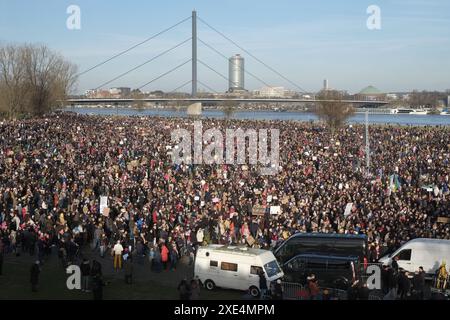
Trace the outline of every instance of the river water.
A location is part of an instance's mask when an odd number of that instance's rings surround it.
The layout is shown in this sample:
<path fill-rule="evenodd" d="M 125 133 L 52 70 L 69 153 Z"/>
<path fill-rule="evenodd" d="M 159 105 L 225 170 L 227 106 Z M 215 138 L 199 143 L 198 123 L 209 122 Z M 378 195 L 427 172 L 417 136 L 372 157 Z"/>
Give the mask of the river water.
<path fill-rule="evenodd" d="M 408 125 L 431 125 L 435 126 L 440 125 L 450 126 L 450 115 L 425 115 L 395 114 L 369 114 L 369 123 L 377 124 Z M 80 114 L 101 115 L 148 116 L 171 117 L 187 117 L 186 112 L 182 111 L 159 109 L 150 109 L 140 110 L 129 108 L 100 108 L 96 107 L 76 108 L 69 107 L 62 110 L 76 112 Z M 314 121 L 318 120 L 317 116 L 311 113 L 305 112 L 287 112 L 265 111 L 240 111 L 234 113 L 230 118 L 237 119 L 266 120 L 286 120 L 309 121 Z M 224 118 L 225 116 L 223 112 L 219 110 L 203 110 L 202 118 Z M 365 123 L 365 114 L 358 113 L 348 119 L 348 123 Z"/>

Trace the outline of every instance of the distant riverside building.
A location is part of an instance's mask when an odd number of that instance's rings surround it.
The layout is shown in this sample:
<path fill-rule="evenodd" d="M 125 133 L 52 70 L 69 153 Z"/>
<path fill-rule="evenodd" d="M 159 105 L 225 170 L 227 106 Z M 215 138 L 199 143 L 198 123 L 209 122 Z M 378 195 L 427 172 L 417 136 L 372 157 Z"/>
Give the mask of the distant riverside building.
<path fill-rule="evenodd" d="M 358 93 L 355 95 L 358 100 L 376 101 L 381 100 L 385 100 L 386 98 L 386 94 L 381 92 L 380 90 L 375 87 L 371 85 L 363 89 Z"/>
<path fill-rule="evenodd" d="M 131 89 L 127 87 L 117 87 L 119 88 L 101 89 L 92 89 L 86 90 L 85 95 L 86 97 L 91 98 L 121 98 L 129 96 L 131 92 Z"/>
<path fill-rule="evenodd" d="M 241 91 L 245 90 L 244 81 L 244 58 L 238 54 L 235 54 L 235 55 L 229 58 L 229 92 L 237 91 Z"/>
<path fill-rule="evenodd" d="M 86 91 L 85 94 L 87 98 L 110 98 L 112 97 L 110 92 L 109 90 L 99 89 L 90 89 Z"/>
<path fill-rule="evenodd" d="M 117 97 L 117 98 L 129 96 L 131 92 L 131 88 L 127 87 L 118 87 L 114 88 L 110 88 L 109 91 L 113 97 Z"/>
<path fill-rule="evenodd" d="M 266 86 L 259 89 L 253 91 L 253 95 L 258 97 L 271 98 L 289 98 L 294 96 L 298 94 L 294 91 L 285 89 L 285 88 L 281 86 L 271 87 Z"/>
<path fill-rule="evenodd" d="M 329 89 L 328 84 L 328 79 L 324 79 L 323 84 L 323 90 L 327 91 Z"/>

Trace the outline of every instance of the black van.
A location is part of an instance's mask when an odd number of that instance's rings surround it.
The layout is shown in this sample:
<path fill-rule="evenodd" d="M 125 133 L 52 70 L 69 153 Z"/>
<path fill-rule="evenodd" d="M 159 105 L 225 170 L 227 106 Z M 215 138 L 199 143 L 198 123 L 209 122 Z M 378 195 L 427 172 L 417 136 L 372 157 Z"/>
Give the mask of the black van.
<path fill-rule="evenodd" d="M 310 254 L 325 255 L 341 257 L 357 257 L 358 261 L 363 263 L 368 254 L 367 235 L 361 235 L 335 234 L 319 233 L 296 233 L 290 237 L 274 250 L 274 254 L 280 264 L 282 265 L 289 260 L 300 254 Z"/>
<path fill-rule="evenodd" d="M 303 285 L 307 284 L 307 278 L 310 274 L 314 274 L 319 283 L 319 286 L 325 288 L 331 288 L 343 290 L 347 290 L 351 285 L 353 277 L 358 278 L 358 257 L 347 257 L 327 256 L 312 254 L 302 254 L 294 257 L 282 265 L 284 275 L 283 279 L 288 282 L 299 283 Z"/>

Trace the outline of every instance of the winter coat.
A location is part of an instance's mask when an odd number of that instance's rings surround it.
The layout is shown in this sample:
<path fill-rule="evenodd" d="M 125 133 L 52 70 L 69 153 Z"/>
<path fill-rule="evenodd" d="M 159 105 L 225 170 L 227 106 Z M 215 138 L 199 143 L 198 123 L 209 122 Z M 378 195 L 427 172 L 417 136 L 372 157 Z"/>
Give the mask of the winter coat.
<path fill-rule="evenodd" d="M 163 245 L 161 249 L 161 261 L 163 262 L 167 262 L 169 258 L 169 251 L 165 245 Z"/>
<path fill-rule="evenodd" d="M 31 284 L 35 285 L 38 284 L 39 279 L 39 275 L 40 271 L 39 265 L 35 264 L 32 265 L 30 275 L 30 280 Z"/>

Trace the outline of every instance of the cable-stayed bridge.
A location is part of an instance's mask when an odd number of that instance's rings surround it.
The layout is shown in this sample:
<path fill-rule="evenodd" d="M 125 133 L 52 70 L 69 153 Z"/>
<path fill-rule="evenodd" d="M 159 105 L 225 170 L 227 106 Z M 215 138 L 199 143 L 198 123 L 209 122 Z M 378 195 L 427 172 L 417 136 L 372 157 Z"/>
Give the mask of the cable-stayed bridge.
<path fill-rule="evenodd" d="M 210 50 L 230 63 L 234 63 L 227 56 L 213 46 L 197 36 L 197 23 L 198 21 L 207 27 L 219 36 L 243 52 L 249 57 L 280 78 L 291 85 L 298 92 L 304 94 L 308 92 L 295 82 L 285 76 L 280 72 L 260 59 L 248 50 L 243 47 L 200 17 L 198 17 L 196 11 L 192 11 L 192 15 L 181 20 L 169 27 L 160 31 L 140 42 L 106 59 L 79 73 L 77 76 L 80 77 L 93 71 L 126 54 L 136 48 L 152 40 L 181 25 L 190 21 L 192 25 L 192 33 L 190 37 L 127 70 L 100 84 L 93 89 L 98 90 L 134 72 L 169 53 L 189 43 L 191 44 L 191 52 L 190 57 L 183 62 L 170 68 L 165 72 L 157 75 L 148 81 L 135 88 L 141 90 L 162 78 L 180 69 L 186 65 L 191 64 L 191 80 L 184 82 L 168 93 L 174 93 L 183 88 L 189 85 L 191 86 L 191 93 L 190 97 L 172 98 L 165 97 L 157 98 L 149 98 L 135 99 L 131 98 L 123 99 L 106 98 L 92 99 L 80 98 L 70 99 L 66 102 L 73 105 L 94 104 L 112 104 L 116 105 L 140 101 L 149 102 L 172 102 L 176 101 L 189 102 L 201 102 L 210 103 L 228 101 L 233 101 L 239 103 L 311 103 L 330 100 L 322 100 L 298 98 L 297 99 L 279 98 L 234 98 L 225 96 L 211 98 L 199 97 L 197 93 L 197 86 L 200 85 L 213 93 L 220 94 L 209 85 L 203 82 L 198 79 L 198 64 L 213 72 L 219 77 L 229 82 L 228 77 L 197 57 L 197 44 L 200 43 Z M 372 105 L 383 105 L 389 102 L 381 100 L 364 100 L 351 99 L 339 101 L 359 105 L 369 104 Z M 273 87 L 257 75 L 236 64 L 235 66 L 241 69 L 242 72 L 267 87 Z"/>

